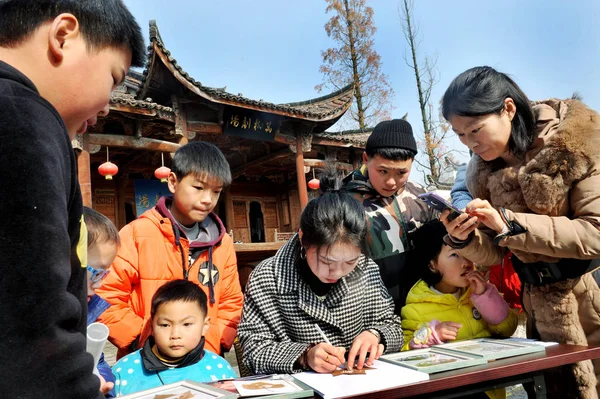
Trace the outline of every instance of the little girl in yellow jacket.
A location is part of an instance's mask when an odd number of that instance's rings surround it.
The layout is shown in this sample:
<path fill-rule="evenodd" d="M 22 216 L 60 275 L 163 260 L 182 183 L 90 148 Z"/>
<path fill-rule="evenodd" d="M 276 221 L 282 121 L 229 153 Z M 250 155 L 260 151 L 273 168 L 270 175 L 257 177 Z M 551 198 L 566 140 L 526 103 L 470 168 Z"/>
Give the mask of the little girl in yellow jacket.
<path fill-rule="evenodd" d="M 473 263 L 457 254 L 455 250 L 443 243 L 446 229 L 438 219 L 426 223 L 411 235 L 414 248 L 411 252 L 411 266 L 420 273 L 421 279 L 409 291 L 405 306 L 401 309 L 402 326 L 404 337 L 403 350 L 423 348 L 452 341 L 490 337 L 509 337 L 514 333 L 518 322 L 517 314 L 512 311 L 493 285 L 485 281 L 484 277 L 474 269 Z M 488 396 L 494 398 L 504 397 L 504 389 L 487 392 Z"/>

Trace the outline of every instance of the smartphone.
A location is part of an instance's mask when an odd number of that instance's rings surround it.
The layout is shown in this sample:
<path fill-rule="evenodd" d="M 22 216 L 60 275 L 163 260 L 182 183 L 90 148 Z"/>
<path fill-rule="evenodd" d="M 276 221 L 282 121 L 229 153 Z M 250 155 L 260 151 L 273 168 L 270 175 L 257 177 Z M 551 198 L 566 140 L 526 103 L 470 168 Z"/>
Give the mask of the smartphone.
<path fill-rule="evenodd" d="M 461 215 L 463 212 L 438 195 L 431 192 L 418 195 L 418 198 L 428 204 L 432 208 L 438 210 L 440 213 L 446 210 L 450 210 L 451 211 L 448 217 L 450 221 Z"/>

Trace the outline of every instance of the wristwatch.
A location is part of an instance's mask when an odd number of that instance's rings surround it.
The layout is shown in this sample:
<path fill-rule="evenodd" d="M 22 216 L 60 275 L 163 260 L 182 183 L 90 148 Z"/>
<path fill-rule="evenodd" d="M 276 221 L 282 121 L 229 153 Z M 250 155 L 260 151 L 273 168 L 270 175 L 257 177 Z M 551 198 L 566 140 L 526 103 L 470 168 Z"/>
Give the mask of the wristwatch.
<path fill-rule="evenodd" d="M 500 241 L 504 238 L 513 236 L 528 232 L 529 231 L 518 223 L 519 222 L 509 220 L 505 208 L 501 207 L 500 206 L 499 211 L 501 217 L 505 223 L 507 229 L 505 229 L 492 240 L 494 245 L 499 245 Z"/>
<path fill-rule="evenodd" d="M 367 330 L 369 332 L 375 336 L 377 339 L 379 344 L 381 341 L 381 335 L 378 330 L 372 328 Z"/>
<path fill-rule="evenodd" d="M 432 334 L 432 329 L 428 326 L 430 325 L 425 324 L 417 330 L 415 332 L 413 338 L 413 342 L 418 345 L 427 345 L 429 341 L 429 339 Z"/>

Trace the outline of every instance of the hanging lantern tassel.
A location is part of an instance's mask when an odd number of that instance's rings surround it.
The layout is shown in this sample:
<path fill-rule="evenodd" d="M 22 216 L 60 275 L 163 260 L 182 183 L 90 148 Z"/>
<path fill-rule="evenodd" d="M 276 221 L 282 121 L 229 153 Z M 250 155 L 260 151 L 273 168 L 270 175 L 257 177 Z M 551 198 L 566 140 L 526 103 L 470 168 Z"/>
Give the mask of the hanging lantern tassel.
<path fill-rule="evenodd" d="M 163 183 L 167 182 L 167 179 L 171 171 L 169 168 L 164 166 L 164 155 L 162 152 L 161 155 L 162 166 L 156 169 L 154 172 L 155 177 L 158 179 Z"/>
<path fill-rule="evenodd" d="M 99 166 L 98 170 L 101 175 L 104 176 L 106 180 L 112 180 L 112 176 L 116 175 L 118 173 L 118 169 L 117 165 L 114 164 L 109 161 L 109 150 L 107 146 L 107 161 Z"/>
<path fill-rule="evenodd" d="M 308 183 L 308 187 L 313 190 L 316 190 L 320 188 L 320 180 L 315 178 L 315 174 L 314 169 L 313 167 L 313 179 L 311 179 Z"/>

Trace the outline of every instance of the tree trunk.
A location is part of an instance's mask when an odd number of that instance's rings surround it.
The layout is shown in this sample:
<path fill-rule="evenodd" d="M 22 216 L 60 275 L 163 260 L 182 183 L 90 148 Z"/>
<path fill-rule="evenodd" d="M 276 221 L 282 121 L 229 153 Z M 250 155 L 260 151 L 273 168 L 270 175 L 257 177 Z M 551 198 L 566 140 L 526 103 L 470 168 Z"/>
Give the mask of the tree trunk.
<path fill-rule="evenodd" d="M 413 67 L 415 74 L 423 125 L 426 148 L 426 151 L 430 166 L 430 170 L 431 176 L 434 181 L 438 181 L 439 177 L 439 172 L 435 160 L 434 144 L 432 141 L 429 121 L 426 110 L 427 105 L 424 100 L 420 73 L 419 71 L 416 54 L 416 47 L 414 41 L 414 36 L 411 23 L 411 16 L 407 0 L 403 0 L 405 15 L 406 17 L 408 38 L 411 50 L 412 59 L 413 63 Z"/>
<path fill-rule="evenodd" d="M 348 0 L 344 0 L 344 4 L 346 15 L 346 22 L 348 29 L 348 35 L 353 73 L 353 79 L 355 90 L 355 96 L 357 104 L 357 112 L 359 127 L 363 131 L 365 128 L 363 102 L 359 77 L 357 56 L 355 46 L 355 41 L 352 22 L 350 18 L 350 12 Z"/>

